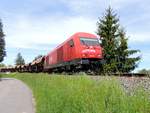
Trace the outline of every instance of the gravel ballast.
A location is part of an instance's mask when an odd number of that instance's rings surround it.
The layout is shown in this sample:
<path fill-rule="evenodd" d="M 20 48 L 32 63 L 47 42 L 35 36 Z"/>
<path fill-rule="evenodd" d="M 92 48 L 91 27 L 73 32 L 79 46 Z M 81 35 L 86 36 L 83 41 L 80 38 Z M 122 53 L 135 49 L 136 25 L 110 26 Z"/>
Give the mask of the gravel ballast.
<path fill-rule="evenodd" d="M 115 77 L 109 76 L 105 77 L 107 76 L 91 76 L 89 77 L 97 81 L 99 80 L 106 79 L 106 78 L 109 79 L 116 78 L 118 81 L 119 79 L 119 81 L 121 85 L 126 90 L 124 91 L 131 92 L 138 88 L 144 88 L 144 90 L 150 92 L 150 77 L 119 77 L 113 76 Z"/>

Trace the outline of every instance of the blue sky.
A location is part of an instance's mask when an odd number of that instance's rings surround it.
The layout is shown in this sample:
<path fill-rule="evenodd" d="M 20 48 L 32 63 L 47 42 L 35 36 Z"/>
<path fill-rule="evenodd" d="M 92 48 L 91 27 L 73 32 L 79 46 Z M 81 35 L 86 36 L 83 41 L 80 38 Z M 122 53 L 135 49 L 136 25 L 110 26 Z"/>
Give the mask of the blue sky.
<path fill-rule="evenodd" d="M 9 65 L 9 64 L 13 65 L 17 53 L 20 52 L 25 59 L 27 63 L 33 60 L 36 55 L 42 54 L 46 54 L 55 47 L 59 44 L 65 40 L 74 33 L 80 31 L 94 33 L 96 32 L 96 24 L 98 17 L 102 17 L 103 14 L 106 8 L 110 5 L 112 6 L 114 10 L 118 13 L 120 20 L 121 25 L 125 28 L 127 32 L 127 36 L 129 37 L 129 49 L 137 49 L 141 50 L 141 53 L 142 59 L 139 65 L 138 69 L 146 68 L 150 68 L 150 59 L 149 61 L 150 55 L 150 31 L 149 33 L 150 25 L 150 14 L 149 16 L 150 8 L 149 6 L 150 2 L 149 0 L 142 1 L 142 0 L 109 0 L 1 0 L 0 9 L 0 17 L 4 25 L 4 31 L 6 35 L 5 40 L 6 38 L 6 44 L 7 56 L 3 63 Z"/>

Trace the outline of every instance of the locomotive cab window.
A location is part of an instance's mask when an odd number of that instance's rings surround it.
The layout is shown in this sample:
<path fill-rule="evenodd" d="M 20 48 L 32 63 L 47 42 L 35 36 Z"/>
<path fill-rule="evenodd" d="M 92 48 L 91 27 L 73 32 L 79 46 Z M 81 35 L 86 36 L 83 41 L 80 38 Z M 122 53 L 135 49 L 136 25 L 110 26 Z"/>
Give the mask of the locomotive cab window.
<path fill-rule="evenodd" d="M 73 47 L 74 45 L 74 44 L 73 40 L 70 40 L 69 43 L 70 47 Z"/>
<path fill-rule="evenodd" d="M 99 46 L 100 44 L 98 39 L 96 38 L 90 38 L 82 37 L 80 38 L 80 42 L 82 45 L 93 46 Z"/>

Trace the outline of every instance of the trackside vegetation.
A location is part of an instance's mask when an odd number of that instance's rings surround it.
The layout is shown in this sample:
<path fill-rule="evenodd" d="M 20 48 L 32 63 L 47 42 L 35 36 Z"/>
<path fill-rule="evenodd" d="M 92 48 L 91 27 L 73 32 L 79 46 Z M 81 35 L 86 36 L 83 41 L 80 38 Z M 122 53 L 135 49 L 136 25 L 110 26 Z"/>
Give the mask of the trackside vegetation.
<path fill-rule="evenodd" d="M 0 18 L 0 61 L 1 63 L 4 59 L 4 58 L 6 55 L 5 42 L 5 37 L 4 39 L 5 35 L 3 31 L 3 24 Z"/>
<path fill-rule="evenodd" d="M 149 92 L 147 92 L 141 89 L 137 89 L 134 93 L 130 94 L 130 95 L 126 93 L 119 83 L 116 78 L 111 77 L 104 77 L 100 80 L 92 80 L 90 77 L 86 76 L 71 76 L 55 75 L 41 74 L 13 73 L 14 74 L 2 75 L 4 77 L 11 77 L 16 78 L 23 81 L 25 83 L 32 89 L 36 104 L 36 113 L 150 113 L 150 103 Z"/>
<path fill-rule="evenodd" d="M 110 7 L 108 7 L 102 17 L 100 17 L 97 23 L 97 35 L 99 35 L 101 42 L 102 40 L 101 46 L 103 47 L 104 51 L 103 50 L 104 56 L 104 60 L 106 61 L 105 63 L 100 70 L 103 70 L 103 73 L 116 73 L 120 72 L 124 73 L 128 73 L 134 70 L 138 65 L 141 58 L 142 57 L 135 55 L 141 51 L 137 50 L 134 50 L 129 48 L 128 42 L 128 38 L 124 29 L 120 23 L 119 18 L 116 12 Z M 134 58 L 133 56 L 134 54 Z"/>

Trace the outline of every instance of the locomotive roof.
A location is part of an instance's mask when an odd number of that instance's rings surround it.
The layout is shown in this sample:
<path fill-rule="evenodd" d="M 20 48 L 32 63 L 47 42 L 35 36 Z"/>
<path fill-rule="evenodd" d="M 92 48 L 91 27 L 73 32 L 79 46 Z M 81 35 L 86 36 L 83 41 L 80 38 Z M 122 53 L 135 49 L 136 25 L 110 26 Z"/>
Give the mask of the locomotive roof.
<path fill-rule="evenodd" d="M 47 56 L 51 53 L 56 50 L 67 42 L 75 37 L 82 37 L 93 38 L 97 38 L 97 36 L 93 34 L 84 32 L 78 32 L 76 33 L 71 36 L 66 40 L 62 43 L 60 44 L 46 55 Z"/>

